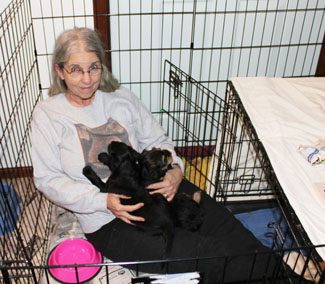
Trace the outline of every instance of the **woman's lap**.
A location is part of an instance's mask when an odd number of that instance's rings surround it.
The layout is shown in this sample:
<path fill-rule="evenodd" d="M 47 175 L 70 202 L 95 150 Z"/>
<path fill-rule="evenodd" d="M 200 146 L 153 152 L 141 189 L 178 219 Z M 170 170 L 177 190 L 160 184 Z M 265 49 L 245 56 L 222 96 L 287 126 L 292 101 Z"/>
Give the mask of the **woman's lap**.
<path fill-rule="evenodd" d="M 171 254 L 176 257 L 188 256 L 196 258 L 197 254 L 195 250 L 196 244 L 205 240 L 216 243 L 220 242 L 224 248 L 228 246 L 223 242 L 230 242 L 232 247 L 236 247 L 238 242 L 238 238 L 243 239 L 248 243 L 252 243 L 255 249 L 259 243 L 251 233 L 245 229 L 239 221 L 222 205 L 216 202 L 207 194 L 203 193 L 201 203 L 204 214 L 204 220 L 199 232 L 192 232 L 176 227 Z M 128 252 L 132 252 L 129 256 L 134 256 L 141 257 L 141 252 L 145 252 L 145 258 L 151 257 L 155 258 L 163 256 L 164 241 L 162 236 L 156 235 L 151 235 L 138 229 L 135 226 L 129 225 L 122 221 L 116 219 L 101 228 L 101 229 L 93 234 L 86 235 L 91 239 L 97 239 L 97 245 L 104 249 L 103 244 L 108 252 L 113 250 L 117 247 L 127 248 Z M 198 189 L 193 185 L 186 181 L 184 181 L 179 189 L 192 193 Z M 126 258 L 126 254 L 122 253 L 121 257 Z M 140 254 L 133 254 L 136 250 Z"/>
<path fill-rule="evenodd" d="M 203 224 L 198 232 L 190 232 L 180 228 L 176 228 L 173 240 L 173 244 L 170 253 L 166 256 L 170 259 L 220 256 L 220 259 L 207 259 L 198 263 L 194 261 L 172 262 L 165 268 L 161 264 L 147 265 L 139 268 L 140 271 L 157 273 L 163 273 L 167 272 L 172 273 L 197 270 L 205 272 L 207 279 L 207 283 L 212 283 L 222 276 L 224 256 L 245 253 L 249 251 L 253 252 L 257 250 L 263 251 L 267 250 L 224 206 L 216 202 L 210 197 L 203 192 L 201 203 L 205 215 Z M 157 260 L 164 258 L 165 252 L 165 244 L 162 236 L 152 235 L 141 231 L 134 226 L 127 224 L 119 219 L 115 219 L 93 234 L 86 234 L 87 238 L 108 258 L 116 262 Z M 230 271 L 229 280 L 238 277 L 243 273 L 248 273 L 252 264 L 253 259 L 251 255 L 244 257 L 230 258 L 228 264 Z M 257 267 L 256 275 L 263 275 L 268 256 L 264 257 L 259 259 Z M 185 181 L 181 185 L 180 189 L 191 194 L 198 189 L 193 185 Z M 168 267 L 168 271 L 164 270 Z"/>

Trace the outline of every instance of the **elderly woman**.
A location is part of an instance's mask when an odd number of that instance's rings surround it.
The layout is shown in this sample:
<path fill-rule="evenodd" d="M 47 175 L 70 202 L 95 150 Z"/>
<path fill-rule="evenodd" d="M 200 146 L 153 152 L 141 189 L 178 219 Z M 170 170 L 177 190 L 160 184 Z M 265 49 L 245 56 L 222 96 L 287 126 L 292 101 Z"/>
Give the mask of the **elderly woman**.
<path fill-rule="evenodd" d="M 176 154 L 172 143 L 163 129 L 134 94 L 121 86 L 108 70 L 104 63 L 104 49 L 99 37 L 95 31 L 87 28 L 74 28 L 63 32 L 56 40 L 52 63 L 52 71 L 53 79 L 48 98 L 38 104 L 35 109 L 32 122 L 32 154 L 35 182 L 38 189 L 51 201 L 57 205 L 73 212 L 77 217 L 88 240 L 109 259 L 116 261 L 128 261 L 161 259 L 164 254 L 164 241 L 161 235 L 151 235 L 137 229 L 131 222 L 146 220 L 131 213 L 140 208 L 144 204 L 123 205 L 121 201 L 129 197 L 110 193 L 102 193 L 83 176 L 82 170 L 85 165 L 90 165 L 102 179 L 108 179 L 109 170 L 97 160 L 98 154 L 106 150 L 110 141 L 122 141 L 140 152 L 147 148 L 157 147 L 171 151 L 173 158 L 173 167 L 160 182 L 152 184 L 148 187 L 152 192 L 163 194 L 170 202 L 178 190 L 185 191 L 191 194 L 199 189 L 183 179 L 183 165 L 181 160 Z M 240 224 L 228 210 L 203 193 L 201 204 L 205 217 L 201 227 L 196 233 L 176 228 L 172 246 L 168 258 L 203 258 L 197 263 L 193 261 L 173 262 L 168 265 L 168 273 L 184 272 L 196 269 L 203 273 L 205 283 L 217 283 L 220 279 L 231 280 L 247 280 L 250 276 L 259 278 L 272 274 L 276 263 L 275 257 L 260 255 L 256 260 L 250 256 L 232 257 L 227 258 L 227 269 L 224 269 L 224 259 L 208 257 L 231 255 L 253 251 L 267 251 L 253 235 Z M 157 273 L 164 272 L 161 265 L 148 264 L 139 267 L 143 271 Z"/>

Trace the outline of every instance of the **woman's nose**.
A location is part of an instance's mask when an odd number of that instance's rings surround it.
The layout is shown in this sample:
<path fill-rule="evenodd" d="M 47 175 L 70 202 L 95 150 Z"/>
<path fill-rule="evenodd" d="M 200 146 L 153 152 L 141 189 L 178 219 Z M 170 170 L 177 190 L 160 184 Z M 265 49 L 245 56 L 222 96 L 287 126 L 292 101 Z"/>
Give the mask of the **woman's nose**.
<path fill-rule="evenodd" d="M 91 77 L 89 71 L 88 73 L 87 71 L 83 73 L 82 78 L 82 82 L 86 82 L 86 83 L 91 81 Z"/>

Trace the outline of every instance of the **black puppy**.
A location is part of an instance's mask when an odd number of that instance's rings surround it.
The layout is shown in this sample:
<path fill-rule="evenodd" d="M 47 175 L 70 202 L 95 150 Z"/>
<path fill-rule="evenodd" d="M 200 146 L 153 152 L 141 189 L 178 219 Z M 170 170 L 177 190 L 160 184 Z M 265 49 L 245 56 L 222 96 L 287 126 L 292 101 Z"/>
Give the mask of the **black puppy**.
<path fill-rule="evenodd" d="M 201 195 L 201 191 L 197 191 L 191 196 L 183 192 L 177 192 L 172 201 L 168 203 L 170 207 L 171 214 L 173 219 L 174 225 L 178 226 L 191 231 L 197 231 L 203 222 L 203 212 L 200 207 Z M 163 150 L 155 148 L 148 150 L 144 150 L 141 154 L 141 174 L 142 182 L 144 186 L 160 181 L 167 171 L 167 170 L 172 169 L 172 158 L 171 153 L 167 150 Z"/>
<path fill-rule="evenodd" d="M 145 222 L 133 222 L 140 228 L 147 232 L 154 234 L 162 234 L 166 242 L 166 253 L 170 250 L 175 226 L 180 226 L 186 229 L 193 231 L 198 229 L 202 222 L 202 213 L 199 207 L 199 200 L 194 201 L 191 197 L 181 193 L 177 193 L 172 202 L 168 202 L 162 194 L 150 194 L 146 186 L 151 183 L 160 181 L 171 166 L 172 157 L 169 151 L 155 148 L 149 151 L 145 150 L 140 154 L 131 147 L 121 142 L 112 141 L 108 147 L 108 153 L 100 153 L 98 157 L 99 161 L 108 166 L 112 173 L 105 184 L 88 165 L 83 170 L 83 174 L 95 185 L 99 188 L 101 192 L 107 192 L 125 195 L 131 197 L 130 199 L 122 199 L 122 204 L 131 205 L 141 202 L 145 205 L 131 214 L 144 217 Z"/>

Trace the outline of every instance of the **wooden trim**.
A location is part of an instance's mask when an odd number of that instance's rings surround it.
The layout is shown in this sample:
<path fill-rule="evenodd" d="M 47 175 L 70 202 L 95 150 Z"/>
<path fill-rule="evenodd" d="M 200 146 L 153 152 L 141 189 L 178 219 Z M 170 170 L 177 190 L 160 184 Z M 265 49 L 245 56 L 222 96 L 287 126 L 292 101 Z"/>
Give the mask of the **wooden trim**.
<path fill-rule="evenodd" d="M 322 45 L 318 61 L 318 64 L 316 70 L 316 76 L 321 76 L 319 77 L 325 76 L 325 33 L 324 33 Z"/>
<path fill-rule="evenodd" d="M 320 262 L 320 268 L 323 270 L 325 270 L 325 262 Z"/>
<path fill-rule="evenodd" d="M 178 155 L 185 158 L 188 161 L 198 157 L 204 157 L 211 156 L 214 154 L 215 150 L 215 145 L 210 145 L 208 146 L 185 146 L 175 147 L 175 150 Z"/>
<path fill-rule="evenodd" d="M 110 51 L 111 49 L 111 39 L 110 26 L 109 15 L 110 11 L 109 6 L 109 0 L 93 0 L 94 20 L 94 24 L 95 30 L 97 30 L 101 36 L 104 44 L 106 56 L 106 65 L 108 68 L 111 73 L 112 71 L 112 63 Z"/>
<path fill-rule="evenodd" d="M 6 168 L 1 168 L 0 171 L 0 177 L 3 178 L 16 178 L 29 177 L 33 177 L 33 167 L 31 166 L 27 166 L 29 167 L 24 167 Z"/>

